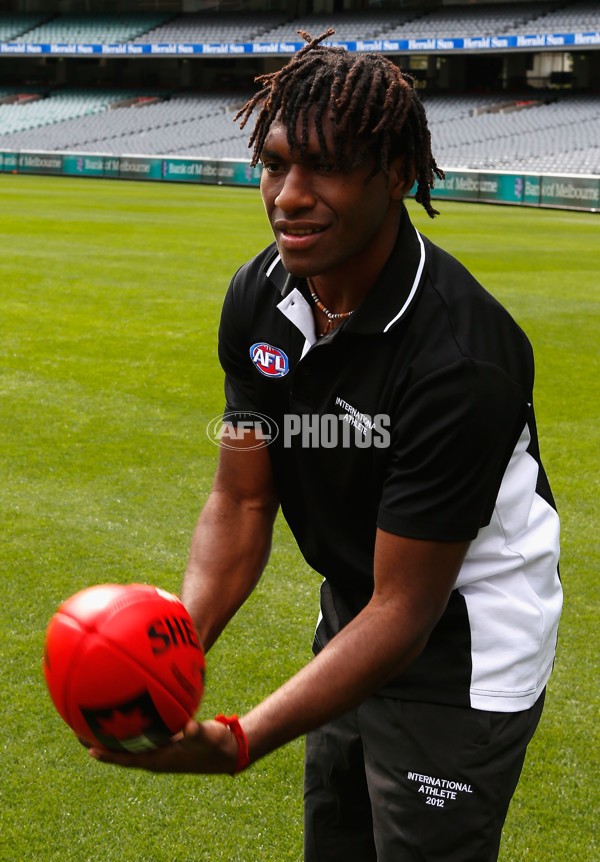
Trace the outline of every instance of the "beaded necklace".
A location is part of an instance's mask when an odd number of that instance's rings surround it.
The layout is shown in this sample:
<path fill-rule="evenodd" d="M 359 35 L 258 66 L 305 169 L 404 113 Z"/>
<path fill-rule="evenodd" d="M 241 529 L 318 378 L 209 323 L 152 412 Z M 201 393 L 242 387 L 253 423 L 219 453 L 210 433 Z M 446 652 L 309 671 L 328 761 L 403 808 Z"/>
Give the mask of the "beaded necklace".
<path fill-rule="evenodd" d="M 346 312 L 336 313 L 330 311 L 323 303 L 317 294 L 311 279 L 307 277 L 307 281 L 312 298 L 319 310 L 324 313 L 327 318 L 327 322 L 325 328 L 320 334 L 321 336 L 325 335 L 334 329 L 335 323 L 336 321 L 346 319 L 353 313 L 354 309 Z"/>

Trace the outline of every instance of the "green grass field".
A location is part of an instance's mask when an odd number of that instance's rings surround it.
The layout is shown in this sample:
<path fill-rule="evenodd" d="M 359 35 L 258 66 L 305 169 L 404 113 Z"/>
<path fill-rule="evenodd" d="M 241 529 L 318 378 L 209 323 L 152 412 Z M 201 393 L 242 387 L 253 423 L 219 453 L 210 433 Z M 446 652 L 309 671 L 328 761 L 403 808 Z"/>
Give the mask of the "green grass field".
<path fill-rule="evenodd" d="M 302 740 L 294 742 L 238 777 L 157 776 L 116 770 L 91 761 L 55 712 L 44 686 L 40 662 L 45 626 L 60 601 L 92 583 L 146 581 L 177 592 L 194 524 L 211 482 L 217 453 L 204 428 L 222 410 L 222 379 L 216 356 L 216 330 L 221 300 L 234 269 L 271 239 L 257 191 L 249 190 L 0 175 L 0 380 L 1 402 L 0 447 L 1 586 L 0 625 L 0 861 L 91 860 L 95 862 L 300 862 L 302 842 Z M 547 706 L 506 822 L 502 862 L 589 862 L 600 859 L 598 768 L 600 695 L 598 691 L 598 513 L 600 270 L 599 215 L 441 203 L 442 216 L 432 223 L 412 201 L 408 205 L 417 226 L 464 262 L 516 317 L 531 337 L 537 357 L 536 401 L 542 451 L 563 520 L 562 573 L 566 599 L 555 671 L 549 686 Z M 210 718 L 218 711 L 242 713 L 309 660 L 319 581 L 301 560 L 284 524 L 278 521 L 274 552 L 262 582 L 208 657 L 207 692 L 199 714 Z"/>

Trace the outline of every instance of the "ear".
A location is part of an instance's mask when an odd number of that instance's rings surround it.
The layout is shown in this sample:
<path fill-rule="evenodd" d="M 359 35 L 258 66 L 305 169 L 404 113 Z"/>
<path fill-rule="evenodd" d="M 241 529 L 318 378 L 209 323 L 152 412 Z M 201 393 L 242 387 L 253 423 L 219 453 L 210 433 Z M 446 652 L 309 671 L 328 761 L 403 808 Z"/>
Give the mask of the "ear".
<path fill-rule="evenodd" d="M 389 174 L 390 192 L 392 199 L 399 201 L 403 199 L 405 195 L 409 193 L 415 183 L 416 177 L 416 171 L 413 164 L 410 169 L 407 180 L 405 173 L 406 168 L 404 155 L 393 158 L 390 164 Z"/>

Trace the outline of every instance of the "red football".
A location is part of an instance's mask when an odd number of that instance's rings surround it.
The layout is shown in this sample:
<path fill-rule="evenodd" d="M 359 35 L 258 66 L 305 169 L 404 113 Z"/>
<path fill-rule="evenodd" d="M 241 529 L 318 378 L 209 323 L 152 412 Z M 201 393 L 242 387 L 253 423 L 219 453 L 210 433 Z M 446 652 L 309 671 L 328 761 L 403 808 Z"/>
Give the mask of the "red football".
<path fill-rule="evenodd" d="M 79 737 L 107 748 L 141 751 L 160 746 L 181 730 L 197 710 L 203 694 L 205 665 L 204 653 L 187 610 L 176 596 L 153 586 L 139 584 L 109 585 L 91 587 L 73 595 L 60 606 L 48 624 L 43 662 L 44 675 L 53 702 L 60 715 Z"/>

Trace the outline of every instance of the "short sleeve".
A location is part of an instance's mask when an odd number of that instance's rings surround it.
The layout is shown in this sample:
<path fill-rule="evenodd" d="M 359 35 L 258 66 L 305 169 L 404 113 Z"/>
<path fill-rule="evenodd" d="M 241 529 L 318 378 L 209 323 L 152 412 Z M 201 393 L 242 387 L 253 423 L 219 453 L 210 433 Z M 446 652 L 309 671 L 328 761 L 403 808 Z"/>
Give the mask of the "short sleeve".
<path fill-rule="evenodd" d="M 246 347 L 248 338 L 243 326 L 244 317 L 243 310 L 236 308 L 235 276 L 226 294 L 221 314 L 218 337 L 218 352 L 219 360 L 225 374 L 225 413 L 231 419 L 235 413 L 245 414 L 256 410 L 254 388 L 252 380 L 251 366 Z"/>

